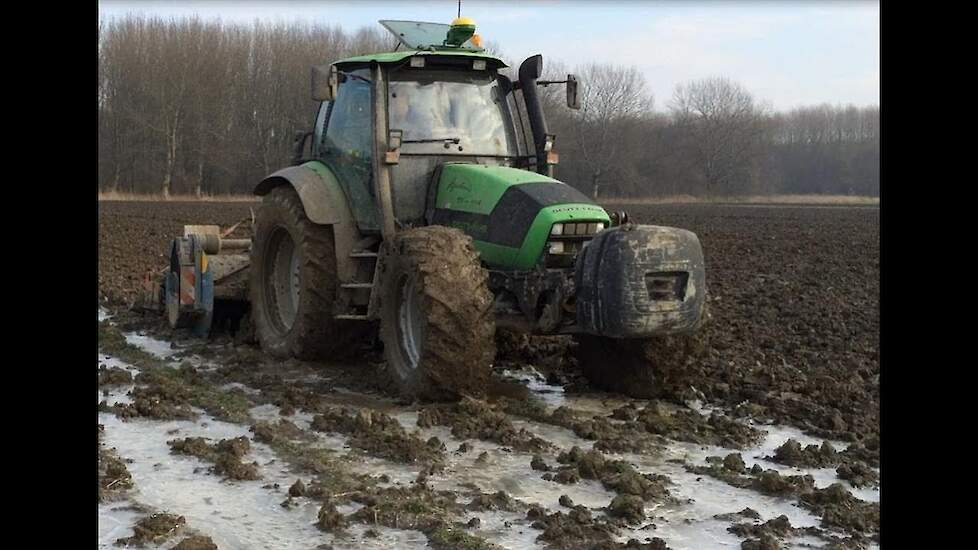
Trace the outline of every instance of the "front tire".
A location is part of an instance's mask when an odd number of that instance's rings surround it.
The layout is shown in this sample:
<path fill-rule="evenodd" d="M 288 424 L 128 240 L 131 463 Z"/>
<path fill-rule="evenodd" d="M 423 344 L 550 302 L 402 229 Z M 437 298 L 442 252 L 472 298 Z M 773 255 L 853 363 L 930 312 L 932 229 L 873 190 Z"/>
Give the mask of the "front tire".
<path fill-rule="evenodd" d="M 286 185 L 274 188 L 265 197 L 256 215 L 254 240 L 251 253 L 250 281 L 251 317 L 257 339 L 265 352 L 275 357 L 309 359 L 341 356 L 353 351 L 358 333 L 354 325 L 334 319 L 334 306 L 338 284 L 332 227 L 312 223 L 305 214 L 300 198 L 292 187 Z"/>
<path fill-rule="evenodd" d="M 380 334 L 383 342 L 388 374 L 404 397 L 437 400 L 466 396 L 481 396 L 487 387 L 495 354 L 495 325 L 492 308 L 493 298 L 488 288 L 488 274 L 481 264 L 470 237 L 458 230 L 440 226 L 430 226 L 402 231 L 391 242 L 385 243 L 386 251 L 381 277 Z"/>
<path fill-rule="evenodd" d="M 592 335 L 575 335 L 577 343 L 576 358 L 582 373 L 594 388 L 623 394 L 634 398 L 649 399 L 671 396 L 680 396 L 686 392 L 688 365 L 703 356 L 708 346 L 707 332 L 704 328 L 711 318 L 708 307 L 706 307 L 697 329 L 690 334 L 667 335 L 638 339 L 618 339 Z"/>

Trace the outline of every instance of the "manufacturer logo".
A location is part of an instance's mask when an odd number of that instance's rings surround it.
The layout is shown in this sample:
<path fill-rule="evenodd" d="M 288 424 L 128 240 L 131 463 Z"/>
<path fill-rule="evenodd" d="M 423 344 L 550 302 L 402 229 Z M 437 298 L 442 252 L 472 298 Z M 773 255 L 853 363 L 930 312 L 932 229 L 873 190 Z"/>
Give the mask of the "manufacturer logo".
<path fill-rule="evenodd" d="M 454 180 L 449 182 L 447 186 L 447 191 L 452 192 L 464 192 L 468 193 L 471 192 L 471 188 L 470 183 L 459 180 Z"/>

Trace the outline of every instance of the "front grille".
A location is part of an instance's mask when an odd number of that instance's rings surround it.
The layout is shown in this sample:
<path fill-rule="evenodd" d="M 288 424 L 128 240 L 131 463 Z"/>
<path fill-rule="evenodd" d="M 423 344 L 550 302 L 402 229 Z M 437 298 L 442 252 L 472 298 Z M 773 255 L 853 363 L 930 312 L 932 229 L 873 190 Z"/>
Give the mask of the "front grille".
<path fill-rule="evenodd" d="M 684 301 L 689 274 L 686 272 L 653 272 L 646 274 L 645 278 L 646 286 L 649 296 L 652 301 Z"/>
<path fill-rule="evenodd" d="M 606 226 L 605 222 L 585 221 L 583 222 L 576 222 L 556 223 L 551 228 L 551 238 L 557 238 L 592 237 Z"/>
<path fill-rule="evenodd" d="M 583 221 L 575 222 L 556 223 L 551 227 L 550 236 L 544 252 L 545 258 L 545 266 L 549 268 L 565 268 L 573 266 L 577 256 L 594 236 L 600 231 L 604 229 L 606 224 L 602 221 Z"/>

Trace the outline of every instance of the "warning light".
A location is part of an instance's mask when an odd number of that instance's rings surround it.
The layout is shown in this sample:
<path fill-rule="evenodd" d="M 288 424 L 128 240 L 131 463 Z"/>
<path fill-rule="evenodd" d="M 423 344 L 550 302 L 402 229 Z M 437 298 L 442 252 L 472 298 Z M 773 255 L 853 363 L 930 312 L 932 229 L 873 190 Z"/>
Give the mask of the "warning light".
<path fill-rule="evenodd" d="M 445 43 L 450 46 L 458 47 L 471 38 L 475 32 L 475 22 L 472 18 L 461 16 L 453 21 L 447 34 Z"/>

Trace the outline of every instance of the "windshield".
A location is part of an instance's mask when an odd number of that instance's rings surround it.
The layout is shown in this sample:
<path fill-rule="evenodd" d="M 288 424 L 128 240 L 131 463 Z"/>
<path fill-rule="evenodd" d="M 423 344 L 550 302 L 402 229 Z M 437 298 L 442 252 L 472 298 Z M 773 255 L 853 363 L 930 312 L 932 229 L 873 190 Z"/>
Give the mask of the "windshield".
<path fill-rule="evenodd" d="M 393 73 L 389 86 L 390 129 L 402 129 L 402 153 L 409 154 L 516 156 L 518 152 L 506 99 L 494 76 L 486 72 L 441 70 L 428 70 L 423 71 L 400 70 Z"/>

